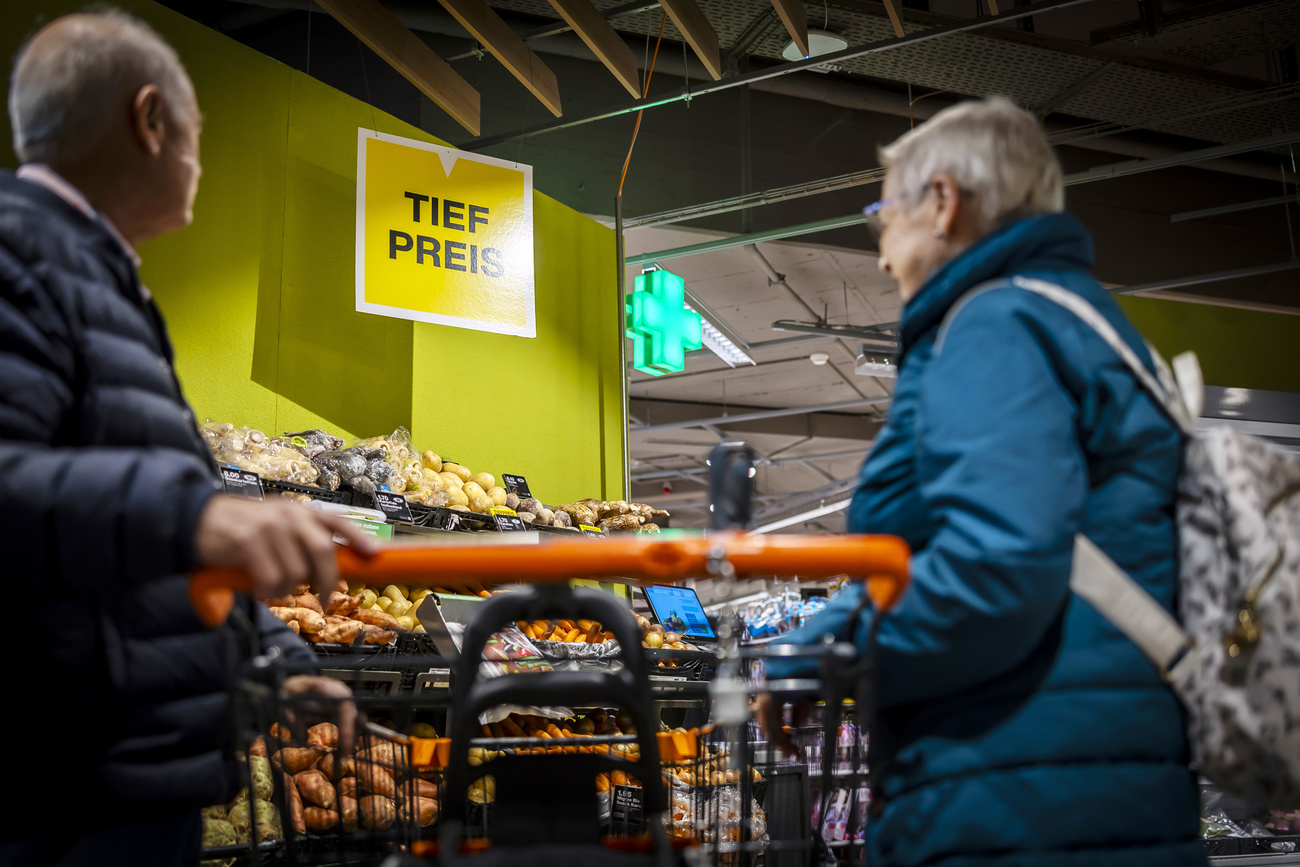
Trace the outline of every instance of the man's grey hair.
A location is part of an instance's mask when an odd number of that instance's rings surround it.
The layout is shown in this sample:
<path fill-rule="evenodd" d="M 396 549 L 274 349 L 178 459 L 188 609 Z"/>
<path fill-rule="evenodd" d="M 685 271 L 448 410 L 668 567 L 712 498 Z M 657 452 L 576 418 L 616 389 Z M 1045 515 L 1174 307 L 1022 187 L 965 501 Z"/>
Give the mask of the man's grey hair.
<path fill-rule="evenodd" d="M 894 177 L 895 188 L 899 193 L 921 189 L 938 173 L 948 173 L 961 188 L 974 193 L 974 204 L 980 217 L 981 231 L 988 232 L 1018 217 L 1063 210 L 1065 202 L 1061 167 L 1037 119 L 1004 97 L 963 102 L 938 112 L 931 119 L 880 150 L 880 160 Z M 904 209 L 915 202 L 904 202 Z"/>
<path fill-rule="evenodd" d="M 152 27 L 120 10 L 108 9 L 68 16 L 57 20 L 27 41 L 16 58 L 7 100 L 15 153 L 22 162 L 56 163 L 81 158 L 99 143 L 112 124 L 126 116 L 129 104 L 141 87 L 151 83 L 158 86 L 170 113 L 182 111 L 194 101 L 192 84 L 174 49 Z"/>

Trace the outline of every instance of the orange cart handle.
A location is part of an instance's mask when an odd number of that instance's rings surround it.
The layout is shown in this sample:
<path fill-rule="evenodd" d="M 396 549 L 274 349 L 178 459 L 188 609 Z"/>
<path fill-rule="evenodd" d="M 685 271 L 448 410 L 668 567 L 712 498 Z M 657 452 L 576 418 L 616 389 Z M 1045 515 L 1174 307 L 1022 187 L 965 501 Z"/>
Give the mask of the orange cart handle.
<path fill-rule="evenodd" d="M 716 567 L 724 561 L 730 564 L 737 579 L 770 576 L 815 580 L 844 574 L 865 577 L 868 591 L 878 610 L 889 610 L 901 597 L 908 583 L 910 550 L 898 537 L 874 535 L 791 535 L 771 536 L 730 533 L 711 536 L 667 539 L 639 536 L 605 538 L 543 538 L 535 544 L 492 543 L 486 544 L 396 545 L 383 548 L 373 558 L 365 560 L 343 547 L 337 551 L 341 578 L 350 581 L 453 587 L 461 583 L 558 582 L 578 578 L 600 579 L 612 576 L 658 583 L 718 577 Z M 190 587 L 191 600 L 200 617 L 210 626 L 223 622 L 233 605 L 233 592 L 253 589 L 249 574 L 230 568 L 205 568 L 194 572 Z"/>

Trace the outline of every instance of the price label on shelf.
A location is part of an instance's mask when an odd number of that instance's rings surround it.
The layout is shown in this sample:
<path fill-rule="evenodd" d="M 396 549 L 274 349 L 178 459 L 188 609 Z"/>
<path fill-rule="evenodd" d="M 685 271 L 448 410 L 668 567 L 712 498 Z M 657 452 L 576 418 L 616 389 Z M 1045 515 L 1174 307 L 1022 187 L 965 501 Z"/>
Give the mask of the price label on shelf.
<path fill-rule="evenodd" d="M 260 501 L 265 499 L 260 476 L 257 473 L 240 469 L 232 466 L 220 466 L 225 493 L 248 497 Z"/>
<path fill-rule="evenodd" d="M 522 499 L 532 498 L 532 494 L 526 480 L 522 475 L 502 474 L 502 481 L 505 488 L 508 493 L 515 493 Z"/>
<path fill-rule="evenodd" d="M 605 537 L 605 533 L 597 527 L 580 523 L 579 528 L 584 536 L 603 538 Z"/>
<path fill-rule="evenodd" d="M 408 502 L 403 495 L 380 489 L 374 495 L 379 508 L 389 520 L 397 522 L 414 523 Z"/>
<path fill-rule="evenodd" d="M 514 510 L 504 507 L 492 507 L 491 513 L 500 532 L 512 532 L 527 531 L 527 524 L 520 518 Z"/>
<path fill-rule="evenodd" d="M 618 830 L 641 830 L 643 826 L 643 792 L 642 788 L 620 785 L 614 785 L 611 807 L 611 826 Z"/>

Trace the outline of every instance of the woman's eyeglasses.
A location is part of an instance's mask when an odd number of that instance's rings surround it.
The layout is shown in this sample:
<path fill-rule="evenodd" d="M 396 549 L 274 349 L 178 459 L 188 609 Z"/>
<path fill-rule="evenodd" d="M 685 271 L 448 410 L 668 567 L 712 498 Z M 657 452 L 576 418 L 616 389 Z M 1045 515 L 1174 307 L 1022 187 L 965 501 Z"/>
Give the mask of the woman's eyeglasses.
<path fill-rule="evenodd" d="M 876 202 L 863 208 L 863 213 L 866 218 L 866 224 L 878 244 L 886 227 L 880 215 L 884 208 L 892 206 L 909 197 L 916 196 L 923 197 L 932 188 L 929 182 L 923 186 L 904 191 L 894 196 L 883 198 Z M 958 192 L 964 198 L 970 198 L 974 196 L 973 191 L 958 187 Z"/>

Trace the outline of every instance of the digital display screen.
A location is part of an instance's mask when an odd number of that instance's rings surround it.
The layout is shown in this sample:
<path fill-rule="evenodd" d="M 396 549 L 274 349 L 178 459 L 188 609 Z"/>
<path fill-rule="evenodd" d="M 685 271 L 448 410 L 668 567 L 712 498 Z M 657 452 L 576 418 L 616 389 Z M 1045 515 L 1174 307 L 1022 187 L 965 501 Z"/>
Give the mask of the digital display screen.
<path fill-rule="evenodd" d="M 687 637 L 713 640 L 715 636 L 695 591 L 689 588 L 656 585 L 644 588 L 644 593 L 659 622 L 666 631 L 678 632 Z"/>

